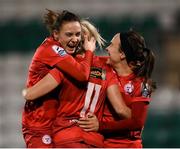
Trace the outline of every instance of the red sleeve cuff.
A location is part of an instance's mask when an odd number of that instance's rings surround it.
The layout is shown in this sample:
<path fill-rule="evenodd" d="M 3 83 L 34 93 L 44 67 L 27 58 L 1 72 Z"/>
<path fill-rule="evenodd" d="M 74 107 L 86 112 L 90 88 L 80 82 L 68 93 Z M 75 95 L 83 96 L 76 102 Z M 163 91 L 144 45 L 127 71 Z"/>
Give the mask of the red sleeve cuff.
<path fill-rule="evenodd" d="M 151 98 L 141 97 L 134 97 L 132 103 L 131 104 L 134 102 L 145 102 L 149 104 L 151 100 Z"/>
<path fill-rule="evenodd" d="M 52 76 L 58 83 L 59 85 L 63 79 L 63 74 L 56 68 L 53 69 L 49 72 Z"/>

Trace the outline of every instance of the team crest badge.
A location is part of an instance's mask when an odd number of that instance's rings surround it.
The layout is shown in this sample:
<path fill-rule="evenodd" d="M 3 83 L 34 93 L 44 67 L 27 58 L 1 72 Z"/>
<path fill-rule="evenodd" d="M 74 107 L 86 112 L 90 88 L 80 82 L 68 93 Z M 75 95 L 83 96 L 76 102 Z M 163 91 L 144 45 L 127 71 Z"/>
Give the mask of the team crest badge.
<path fill-rule="evenodd" d="M 57 46 L 58 45 L 53 45 L 52 48 L 55 53 L 61 55 L 59 56 L 63 56 L 67 55 L 66 51 L 61 47 Z"/>
<path fill-rule="evenodd" d="M 134 88 L 133 84 L 130 82 L 126 84 L 125 83 L 124 89 L 125 93 L 131 94 L 133 92 Z"/>
<path fill-rule="evenodd" d="M 48 135 L 44 135 L 42 138 L 42 142 L 45 144 L 51 144 L 52 140 L 50 136 Z"/>

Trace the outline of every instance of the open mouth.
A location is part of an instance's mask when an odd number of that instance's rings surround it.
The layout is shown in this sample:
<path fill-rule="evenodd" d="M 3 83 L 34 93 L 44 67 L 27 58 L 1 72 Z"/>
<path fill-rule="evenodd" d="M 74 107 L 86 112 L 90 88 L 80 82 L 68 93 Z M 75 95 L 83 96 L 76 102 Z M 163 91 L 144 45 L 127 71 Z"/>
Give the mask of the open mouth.
<path fill-rule="evenodd" d="M 70 44 L 66 45 L 70 48 L 76 48 L 76 45 L 68 45 Z"/>
<path fill-rule="evenodd" d="M 78 43 L 76 42 L 71 42 L 71 40 L 67 43 L 67 47 L 72 48 L 72 49 L 77 47 Z"/>
<path fill-rule="evenodd" d="M 75 51 L 77 46 L 76 45 L 72 45 L 68 44 L 66 47 L 66 52 L 70 54 L 73 54 Z"/>

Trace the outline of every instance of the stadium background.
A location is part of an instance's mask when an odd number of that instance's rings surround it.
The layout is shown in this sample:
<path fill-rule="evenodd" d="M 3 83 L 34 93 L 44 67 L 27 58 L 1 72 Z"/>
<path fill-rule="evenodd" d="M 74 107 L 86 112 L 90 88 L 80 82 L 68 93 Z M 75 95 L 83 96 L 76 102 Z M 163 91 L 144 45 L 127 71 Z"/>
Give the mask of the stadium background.
<path fill-rule="evenodd" d="M 147 122 L 143 133 L 144 143 L 144 147 L 161 147 L 165 148 L 174 147 L 180 147 L 180 68 L 180 54 L 178 50 L 180 50 L 180 0 L 30 0 L 0 0 L 0 147 L 25 147 L 21 133 L 21 112 L 24 104 L 24 100 L 21 96 L 21 90 L 24 86 L 26 78 L 28 66 L 33 53 L 38 45 L 43 41 L 47 34 L 46 28 L 42 23 L 42 17 L 45 12 L 45 8 L 56 10 L 68 9 L 93 22 L 98 27 L 100 32 L 108 42 L 116 32 L 127 31 L 130 27 L 140 32 L 145 38 L 147 42 L 147 46 L 153 49 L 156 55 L 156 65 L 153 77 L 157 82 L 158 88 L 156 92 L 153 96 L 153 100 L 150 106 Z M 97 52 L 97 54 L 104 54 L 102 52 Z"/>

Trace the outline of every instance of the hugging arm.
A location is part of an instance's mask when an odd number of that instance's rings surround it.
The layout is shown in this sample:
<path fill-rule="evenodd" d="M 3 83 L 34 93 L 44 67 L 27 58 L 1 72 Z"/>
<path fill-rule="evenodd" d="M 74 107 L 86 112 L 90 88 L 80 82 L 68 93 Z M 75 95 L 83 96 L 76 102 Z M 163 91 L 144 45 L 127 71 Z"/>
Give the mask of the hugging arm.
<path fill-rule="evenodd" d="M 90 71 L 90 67 L 92 62 L 93 54 L 94 49 L 95 51 L 96 46 L 96 42 L 94 38 L 92 37 L 89 41 L 86 37 L 84 43 L 84 49 L 89 49 L 85 51 L 85 56 L 82 62 L 77 62 L 73 57 L 69 55 L 63 60 L 59 62 L 55 65 L 61 71 L 68 74 L 69 75 L 79 81 L 87 81 L 89 78 Z"/>
<path fill-rule="evenodd" d="M 43 78 L 33 86 L 25 89 L 23 89 L 22 93 L 23 97 L 27 100 L 34 100 L 50 92 L 58 86 L 61 82 L 63 78 L 62 72 L 61 74 L 57 69 L 54 69 L 49 72 L 51 73 L 49 73 Z"/>
<path fill-rule="evenodd" d="M 126 105 L 120 92 L 117 84 L 112 84 L 114 85 L 109 86 L 107 90 L 107 96 L 114 109 L 119 116 L 125 118 L 131 118 L 131 109 Z"/>
<path fill-rule="evenodd" d="M 86 131 L 100 131 L 108 133 L 116 132 L 122 130 L 138 130 L 142 129 L 145 123 L 146 119 L 148 106 L 147 102 L 134 102 L 131 107 L 132 107 L 132 117 L 128 119 L 113 121 L 103 121 L 103 120 L 99 122 L 95 114 L 91 114 L 91 116 L 89 117 L 81 118 L 78 122 L 79 126 L 85 130 Z"/>
<path fill-rule="evenodd" d="M 142 129 L 145 123 L 146 119 L 148 106 L 147 102 L 143 102 L 139 101 L 140 102 L 136 102 L 132 103 L 131 107 L 132 111 L 132 117 L 129 119 L 120 120 L 116 121 L 103 121 L 99 122 L 99 129 L 104 132 L 114 132 L 120 130 L 138 130 Z"/>

